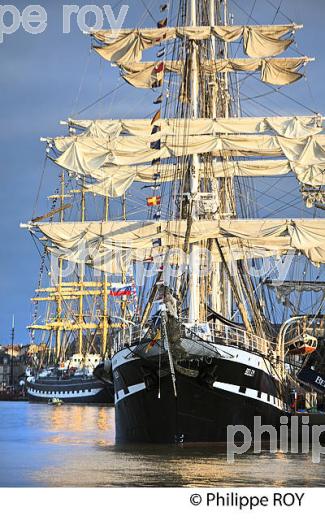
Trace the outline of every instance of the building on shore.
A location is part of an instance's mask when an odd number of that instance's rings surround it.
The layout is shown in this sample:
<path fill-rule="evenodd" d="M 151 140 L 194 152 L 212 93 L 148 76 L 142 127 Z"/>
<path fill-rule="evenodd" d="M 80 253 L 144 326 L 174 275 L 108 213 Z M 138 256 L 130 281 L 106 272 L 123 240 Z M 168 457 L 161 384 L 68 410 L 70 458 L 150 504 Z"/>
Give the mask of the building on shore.
<path fill-rule="evenodd" d="M 20 378 L 24 376 L 25 371 L 27 364 L 27 354 L 29 346 L 16 345 L 12 346 L 3 345 L 5 346 L 0 346 L 0 392 L 6 391 L 9 388 L 14 387 L 18 387 Z"/>

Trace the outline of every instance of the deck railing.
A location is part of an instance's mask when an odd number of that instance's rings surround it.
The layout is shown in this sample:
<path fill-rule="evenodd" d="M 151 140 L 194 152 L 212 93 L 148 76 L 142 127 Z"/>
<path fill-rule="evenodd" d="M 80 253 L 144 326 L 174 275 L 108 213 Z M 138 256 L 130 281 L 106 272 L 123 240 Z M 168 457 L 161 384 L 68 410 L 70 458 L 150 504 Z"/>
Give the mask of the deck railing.
<path fill-rule="evenodd" d="M 193 326 L 184 324 L 184 332 L 187 337 L 199 338 L 205 341 L 220 344 L 226 344 L 230 346 L 234 346 L 254 352 L 259 352 L 267 356 L 271 351 L 275 349 L 275 344 L 266 339 L 253 334 L 240 327 L 227 325 L 219 322 L 214 324 L 209 323 L 205 323 Z"/>
<path fill-rule="evenodd" d="M 202 340 L 210 343 L 233 346 L 254 352 L 258 352 L 266 355 L 275 350 L 275 344 L 266 339 L 253 334 L 240 327 L 227 325 L 220 323 L 203 323 L 196 325 L 183 323 L 182 328 L 182 333 L 184 337 L 191 338 L 195 340 Z M 114 341 L 114 350 L 117 352 L 124 348 L 125 345 L 133 345 L 139 342 L 145 338 L 149 341 L 153 339 L 154 333 L 150 331 L 148 327 L 144 328 L 137 326 L 131 326 L 119 332 Z"/>

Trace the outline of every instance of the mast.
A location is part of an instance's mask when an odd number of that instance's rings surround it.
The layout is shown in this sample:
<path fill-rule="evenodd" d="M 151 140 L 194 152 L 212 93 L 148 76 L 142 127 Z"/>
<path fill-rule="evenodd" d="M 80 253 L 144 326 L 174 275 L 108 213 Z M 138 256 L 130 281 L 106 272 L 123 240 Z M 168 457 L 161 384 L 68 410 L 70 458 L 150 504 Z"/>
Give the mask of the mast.
<path fill-rule="evenodd" d="M 107 289 L 108 279 L 107 273 L 104 273 L 103 278 L 103 291 L 102 295 L 103 301 L 103 305 L 102 328 L 102 335 L 101 356 L 104 357 L 107 351 L 108 329 L 108 293 Z M 105 205 L 104 212 L 104 219 L 107 223 L 109 215 L 109 197 L 106 195 L 104 205 Z"/>
<path fill-rule="evenodd" d="M 225 91 L 224 89 L 225 97 L 225 118 L 229 118 L 229 104 L 230 106 L 229 100 L 230 102 L 229 93 L 229 83 L 228 72 L 225 72 L 224 75 Z M 228 25 L 228 0 L 220 0 L 223 1 L 224 7 L 224 26 Z M 224 47 L 224 58 L 228 60 L 228 44 L 225 40 Z"/>
<path fill-rule="evenodd" d="M 190 261 L 189 270 L 190 268 L 189 279 L 190 298 L 189 305 L 189 323 L 196 323 L 199 319 L 200 298 L 199 287 L 199 265 L 200 261 L 199 254 L 199 245 L 193 245 L 190 249 Z M 191 63 L 191 94 L 190 99 L 192 111 L 192 118 L 199 118 L 199 81 L 198 58 L 198 43 L 192 40 L 190 57 Z M 198 193 L 199 166 L 200 166 L 198 154 L 193 154 L 192 159 L 190 178 L 190 202 L 189 211 L 191 212 L 190 219 L 195 218 L 195 204 Z M 190 14 L 189 25 L 193 26 L 197 26 L 197 17 L 196 0 L 190 0 Z"/>
<path fill-rule="evenodd" d="M 62 316 L 62 279 L 63 263 L 63 259 L 60 258 L 58 264 L 58 274 L 57 297 L 57 320 L 60 321 Z M 64 211 L 65 189 L 65 177 L 64 170 L 62 170 L 60 176 L 60 223 L 64 222 Z M 59 360 L 61 351 L 61 334 L 62 330 L 59 328 L 57 328 L 56 333 L 56 343 L 55 356 L 56 360 Z"/>
<path fill-rule="evenodd" d="M 84 263 L 80 264 L 79 288 L 80 293 L 79 296 L 79 309 L 78 320 L 79 324 L 78 337 L 78 353 L 82 356 L 83 350 L 83 340 L 84 318 L 83 298 L 84 294 L 84 283 L 85 267 Z M 82 183 L 81 192 L 81 222 L 85 222 L 85 193 L 84 186 Z"/>
<path fill-rule="evenodd" d="M 121 301 L 121 311 L 123 322 L 124 325 L 126 319 L 127 303 L 127 296 L 122 296 Z M 124 192 L 122 199 L 122 212 L 123 220 L 125 221 L 127 220 L 126 209 L 126 197 Z M 125 271 L 123 269 L 122 276 L 122 283 L 125 284 L 127 279 Z M 122 340 L 124 343 L 125 337 L 125 328 L 123 328 L 122 331 Z"/>
<path fill-rule="evenodd" d="M 223 279 L 222 284 L 224 292 L 223 296 L 224 300 L 224 304 L 222 310 L 224 315 L 230 319 L 232 315 L 232 299 L 231 282 L 223 272 Z M 233 196 L 232 179 L 226 178 L 222 181 L 223 185 L 221 191 L 223 194 L 222 208 L 225 214 L 231 213 L 231 204 L 229 198 Z M 228 72 L 224 72 L 224 77 L 224 117 L 229 119 L 230 111 L 229 81 Z M 224 25 L 228 25 L 228 0 L 223 0 L 223 4 L 224 9 L 223 11 Z M 224 58 L 228 60 L 228 43 L 224 41 Z M 228 165 L 228 160 L 224 160 L 226 170 Z M 232 277 L 232 270 L 230 266 L 229 273 Z M 225 270 L 221 267 L 223 271 Z"/>
<path fill-rule="evenodd" d="M 233 312 L 233 297 L 235 297 L 237 306 L 247 330 L 251 331 L 251 326 L 245 300 L 245 287 L 243 281 L 238 272 L 237 263 L 230 258 L 227 262 L 224 258 L 217 268 L 215 274 L 212 279 L 212 293 L 216 292 L 218 294 L 214 298 L 217 312 L 231 319 Z M 236 217 L 236 205 L 233 182 L 232 176 L 225 175 L 223 179 L 218 179 L 219 209 L 219 218 Z M 222 75 L 222 91 L 221 95 L 222 115 L 225 119 L 229 119 L 230 115 L 229 73 L 226 70 Z M 222 12 L 222 3 L 223 5 L 223 25 L 228 27 L 228 0 L 219 0 L 219 12 Z M 216 20 L 211 16 L 214 16 L 214 0 L 210 0 L 210 21 L 211 25 L 216 25 Z M 223 58 L 227 61 L 229 57 L 228 48 L 228 42 L 224 40 L 223 47 Z M 228 156 L 221 159 L 225 172 L 229 171 L 230 162 Z M 217 240 L 217 247 L 221 256 L 223 256 Z M 212 117 L 216 117 L 216 110 L 213 110 Z M 212 48 L 215 48 L 212 43 Z"/>
<path fill-rule="evenodd" d="M 82 355 L 83 345 L 83 330 L 98 331 L 98 323 L 85 321 L 84 306 L 84 296 L 97 297 L 103 297 L 103 316 L 101 316 L 100 328 L 103 334 L 103 345 L 107 345 L 108 327 L 108 309 L 107 300 L 109 283 L 107 280 L 107 274 L 103 274 L 103 281 L 91 281 L 85 280 L 84 266 L 81 262 L 79 266 L 79 277 L 74 281 L 63 281 L 63 265 L 64 259 L 59 256 L 58 263 L 58 276 L 55 285 L 48 288 L 39 288 L 36 290 L 37 296 L 31 301 L 42 302 L 55 303 L 56 307 L 55 318 L 53 322 L 48 314 L 44 324 L 33 324 L 28 327 L 33 330 L 41 330 L 49 332 L 50 334 L 55 333 L 55 350 L 56 360 L 59 360 L 63 354 L 62 331 L 73 331 L 76 336 L 78 344 L 78 352 Z M 85 223 L 86 211 L 86 192 L 84 184 L 81 189 L 70 190 L 69 193 L 65 193 L 65 180 L 64 171 L 62 170 L 60 176 L 60 189 L 59 194 L 49 196 L 50 199 L 60 199 L 60 206 L 57 210 L 53 210 L 47 214 L 37 218 L 34 222 L 38 222 L 47 217 L 53 217 L 54 214 L 59 213 L 59 225 L 65 225 L 65 209 L 72 206 L 68 204 L 63 204 L 65 198 L 71 198 L 74 193 L 81 194 L 80 203 L 80 221 Z M 76 319 L 72 321 L 63 313 L 63 303 L 69 301 L 77 301 L 77 310 L 75 316 Z M 105 198 L 104 214 L 105 220 L 108 220 L 109 198 Z M 39 296 L 39 294 L 47 293 L 47 296 Z"/>
<path fill-rule="evenodd" d="M 209 15 L 210 25 L 211 27 L 215 25 L 216 19 L 215 0 L 209 0 Z M 215 58 L 216 52 L 216 39 L 214 35 L 211 36 L 211 40 L 212 52 L 213 58 Z M 216 116 L 216 106 L 214 102 L 212 105 L 212 117 L 215 118 Z"/>
<path fill-rule="evenodd" d="M 103 307 L 102 328 L 102 340 L 101 355 L 103 358 L 106 354 L 107 349 L 108 329 L 108 295 L 107 286 L 108 282 L 107 279 L 107 275 L 105 272 L 104 276 L 103 285 Z"/>
<path fill-rule="evenodd" d="M 13 314 L 12 319 L 11 338 L 11 354 L 10 373 L 10 386 L 13 386 L 14 384 L 14 346 L 15 326 L 15 318 Z"/>
<path fill-rule="evenodd" d="M 223 267 L 221 263 L 218 263 L 211 275 L 210 281 L 211 287 L 211 306 L 217 313 L 222 314 L 223 310 L 222 302 L 223 296 Z M 217 82 L 215 76 L 212 87 L 211 104 L 210 108 L 212 120 L 217 117 Z M 217 24 L 216 13 L 216 0 L 209 0 L 209 19 L 211 27 Z M 218 199 L 220 205 L 220 195 L 222 188 L 222 179 L 211 180 L 211 191 Z M 216 59 L 216 40 L 215 36 L 211 36 L 212 59 Z M 212 159 L 212 167 L 216 160 L 217 159 Z"/>
<path fill-rule="evenodd" d="M 216 267 L 211 276 L 211 305 L 217 313 L 221 314 L 230 319 L 232 314 L 232 280 L 230 280 L 232 273 L 231 267 L 220 262 Z M 230 179 L 225 178 L 223 179 L 217 179 L 211 182 L 212 192 L 218 201 L 219 205 L 219 219 L 224 214 L 231 214 L 231 207 L 228 198 L 232 192 L 228 183 Z M 230 112 L 230 105 L 228 77 L 228 72 L 223 72 L 223 87 L 222 91 L 223 101 L 222 117 L 229 118 Z M 211 106 L 211 116 L 213 120 L 217 118 L 217 106 L 218 102 L 217 95 L 218 90 L 215 78 L 212 85 Z M 216 0 L 209 0 L 209 19 L 211 27 L 219 24 L 216 18 Z M 228 11 L 227 0 L 220 0 L 219 0 L 219 12 L 221 12 L 221 5 L 223 1 L 223 22 L 226 27 L 228 18 Z M 211 39 L 212 59 L 216 60 L 216 38 L 212 34 Z M 224 41 L 224 58 L 228 59 L 228 44 Z M 227 172 L 228 161 L 224 158 L 225 168 Z M 212 165 L 218 161 L 212 158 Z"/>

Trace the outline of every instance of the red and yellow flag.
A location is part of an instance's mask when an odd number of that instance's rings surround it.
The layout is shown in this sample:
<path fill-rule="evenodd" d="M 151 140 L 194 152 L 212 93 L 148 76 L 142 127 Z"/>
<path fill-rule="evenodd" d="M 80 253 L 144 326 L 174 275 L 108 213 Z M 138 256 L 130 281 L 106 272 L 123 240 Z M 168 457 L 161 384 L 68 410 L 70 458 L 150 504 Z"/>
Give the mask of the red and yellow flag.
<path fill-rule="evenodd" d="M 147 206 L 155 206 L 160 205 L 161 201 L 161 197 L 159 196 L 154 196 L 152 197 L 148 197 L 147 200 Z"/>
<path fill-rule="evenodd" d="M 146 352 L 147 352 L 152 349 L 157 342 L 161 339 L 161 333 L 160 329 L 158 329 L 155 336 L 154 337 L 147 346 L 146 348 Z"/>

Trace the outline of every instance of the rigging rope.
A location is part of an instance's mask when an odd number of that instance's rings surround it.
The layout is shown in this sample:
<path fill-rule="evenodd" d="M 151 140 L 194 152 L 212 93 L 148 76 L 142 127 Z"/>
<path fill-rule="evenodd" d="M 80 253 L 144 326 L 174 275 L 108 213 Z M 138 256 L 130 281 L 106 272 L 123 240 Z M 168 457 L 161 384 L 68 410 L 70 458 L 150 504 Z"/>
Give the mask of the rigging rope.
<path fill-rule="evenodd" d="M 140 1 L 142 4 L 147 13 L 154 22 L 156 25 L 157 21 L 154 17 L 150 10 L 146 5 L 144 1 L 145 0 L 140 0 Z M 154 2 L 151 2 L 151 6 L 152 4 Z"/>
<path fill-rule="evenodd" d="M 93 102 L 82 109 L 76 113 L 72 115 L 72 118 L 74 118 L 84 112 L 90 108 L 91 108 L 116 91 L 122 87 L 126 85 L 126 84 L 123 79 L 123 82 L 119 84 L 119 85 L 108 92 Z"/>

